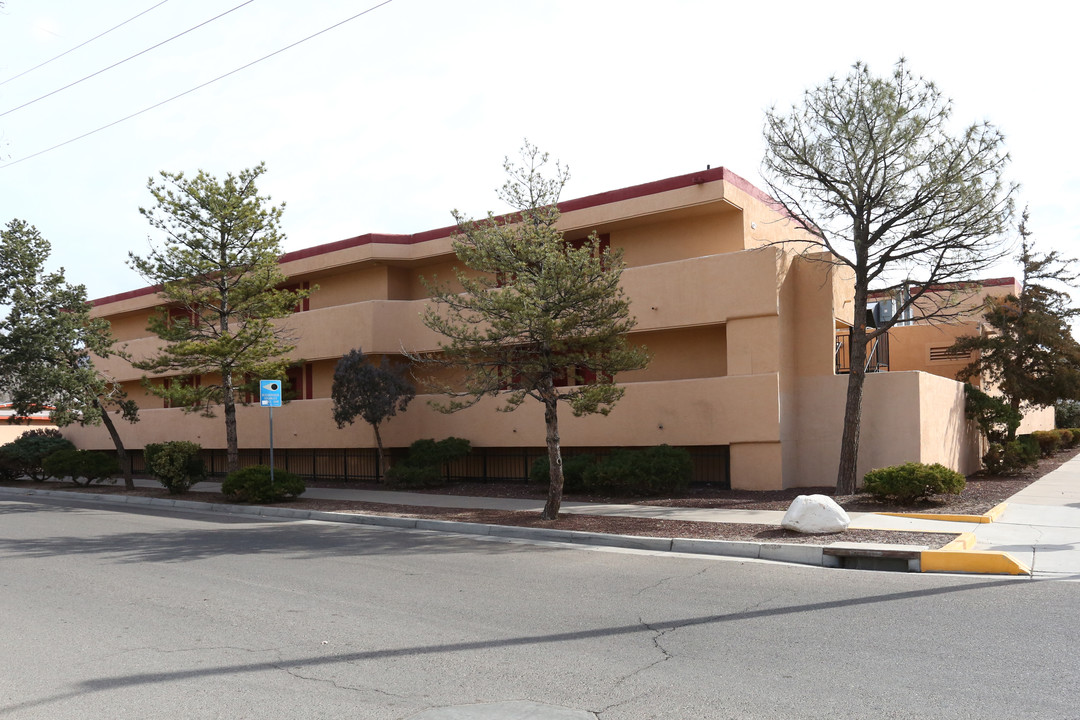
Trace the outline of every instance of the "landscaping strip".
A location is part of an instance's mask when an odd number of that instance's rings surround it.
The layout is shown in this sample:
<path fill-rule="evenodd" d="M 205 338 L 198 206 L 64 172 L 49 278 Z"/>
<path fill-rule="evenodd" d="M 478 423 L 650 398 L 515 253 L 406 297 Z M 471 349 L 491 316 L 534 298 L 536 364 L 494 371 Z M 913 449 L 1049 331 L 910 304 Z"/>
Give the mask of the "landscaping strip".
<path fill-rule="evenodd" d="M 832 557 L 825 554 L 825 545 L 639 536 L 455 521 L 295 509 L 289 508 L 209 503 L 137 496 L 90 494 L 81 492 L 0 487 L 0 495 L 55 497 L 109 505 L 134 504 L 141 506 L 190 509 L 222 513 L 382 526 L 509 538 L 658 551 L 740 557 L 819 566 L 836 566 Z"/>
<path fill-rule="evenodd" d="M 1030 570 L 1006 553 L 974 551 L 975 535 L 965 532 L 939 550 L 930 550 L 923 546 L 884 546 L 867 543 L 837 542 L 826 545 L 805 543 L 787 543 L 697 538 L 657 537 L 425 518 L 209 502 L 131 495 L 90 494 L 85 492 L 0 487 L 0 495 L 54 497 L 107 505 L 129 505 L 203 511 L 262 517 L 382 526 L 475 535 L 657 551 L 737 557 L 819 566 L 864 569 L 904 569 L 925 572 L 956 572 L 1017 575 L 1030 574 Z"/>

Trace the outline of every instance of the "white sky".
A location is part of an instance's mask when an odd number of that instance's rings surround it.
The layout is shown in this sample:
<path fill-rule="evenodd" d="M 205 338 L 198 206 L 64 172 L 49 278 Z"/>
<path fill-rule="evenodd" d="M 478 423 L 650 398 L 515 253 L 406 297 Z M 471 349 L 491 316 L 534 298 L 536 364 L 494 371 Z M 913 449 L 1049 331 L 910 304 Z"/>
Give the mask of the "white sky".
<path fill-rule="evenodd" d="M 1042 247 L 1080 256 L 1080 222 L 1071 211 L 1080 190 L 1080 146 L 1067 134 L 1080 115 L 1075 84 L 1078 66 L 1073 37 L 1079 11 L 1000 2 L 834 3 L 598 0 L 399 0 L 203 89 L 89 137 L 23 162 L 19 160 L 176 95 L 365 10 L 381 0 L 254 0 L 233 13 L 68 90 L 0 118 L 0 224 L 18 216 L 36 225 L 53 245 L 52 266 L 63 265 L 70 280 L 85 284 L 92 299 L 145 285 L 125 263 L 129 249 L 145 255 L 150 229 L 137 207 L 151 203 L 145 182 L 160 169 L 221 175 L 266 161 L 261 190 L 286 203 L 287 251 L 373 232 L 412 233 L 449 225 L 453 207 L 472 215 L 503 210 L 496 199 L 503 155 L 515 155 L 525 136 L 571 167 L 566 199 L 723 165 L 760 187 L 763 112 L 773 103 L 786 109 L 808 89 L 864 59 L 876 74 L 886 74 L 900 55 L 954 99 L 957 124 L 987 119 L 1003 129 L 1013 159 L 1011 177 L 1023 185 L 1018 203 L 1031 205 L 1031 226 Z M 8 0 L 0 13 L 0 83 L 154 6 L 162 0 Z M 240 4 L 244 0 L 171 0 L 99 40 L 0 87 L 0 113 L 112 64 Z M 994 275 L 1015 274 L 1007 265 Z"/>

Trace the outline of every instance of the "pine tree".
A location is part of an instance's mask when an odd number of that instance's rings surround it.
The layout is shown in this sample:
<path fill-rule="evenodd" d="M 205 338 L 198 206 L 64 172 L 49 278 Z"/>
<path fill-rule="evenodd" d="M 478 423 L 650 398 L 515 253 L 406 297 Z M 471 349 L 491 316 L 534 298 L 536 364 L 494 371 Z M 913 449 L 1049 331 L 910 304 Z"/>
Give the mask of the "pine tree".
<path fill-rule="evenodd" d="M 769 188 L 793 216 L 800 219 L 811 237 L 795 243 L 811 257 L 848 269 L 853 277 L 855 310 L 851 330 L 849 375 L 836 493 L 849 494 L 855 491 L 867 343 L 883 335 L 917 303 L 924 318 L 955 316 L 960 298 L 934 298 L 934 286 L 973 278 L 1007 254 L 1000 236 L 1011 220 L 1013 187 L 1002 176 L 1008 161 L 1001 134 L 988 123 L 973 124 L 952 134 L 951 104 L 931 82 L 912 75 L 901 58 L 890 77 L 874 77 L 865 64 L 857 63 L 845 79 L 834 79 L 804 94 L 804 103 L 786 115 L 768 110 L 765 126 L 767 149 L 762 168 Z M 876 329 L 866 328 L 865 310 L 871 282 L 883 290 L 907 289 L 910 293 Z"/>
<path fill-rule="evenodd" d="M 1025 210 L 1019 227 L 1021 246 L 1018 258 L 1023 273 L 1021 294 L 986 300 L 983 318 L 990 329 L 979 336 L 960 337 L 951 349 L 957 352 L 976 352 L 977 356 L 958 374 L 960 379 L 984 378 L 992 388 L 1001 393 L 1014 412 L 1020 413 L 1022 406 L 1052 406 L 1061 400 L 1080 400 L 1080 344 L 1072 336 L 1070 324 L 1080 313 L 1080 309 L 1071 306 L 1071 297 L 1059 287 L 1074 284 L 1080 275 L 1072 270 L 1075 260 L 1063 258 L 1056 250 L 1043 254 L 1036 251 L 1028 226 L 1028 214 Z M 1009 427 L 1008 440 L 1013 438 L 1016 427 Z"/>
<path fill-rule="evenodd" d="M 259 196 L 255 181 L 266 171 L 263 164 L 220 181 L 200 170 L 194 178 L 162 171 L 160 184 L 151 178 L 147 186 L 157 204 L 152 209 L 139 208 L 152 226 L 166 235 L 163 249 L 152 248 L 146 258 L 129 253 L 130 265 L 151 283 L 162 286 L 160 292 L 168 304 L 152 317 L 148 328 L 167 343 L 158 355 L 132 364 L 156 375 L 171 376 L 169 384 L 146 382 L 148 390 L 177 406 L 213 417 L 217 404 L 222 406 L 225 420 L 228 473 L 239 469 L 236 415 L 237 393 L 244 389 L 249 379 L 285 379 L 289 353 L 295 347 L 288 327 L 274 321 L 289 316 L 299 302 L 311 292 L 279 289 L 286 280 L 277 263 L 284 237 L 279 226 L 284 206 L 269 206 L 269 197 Z"/>
<path fill-rule="evenodd" d="M 575 415 L 607 414 L 625 391 L 614 383 L 616 373 L 644 368 L 648 362 L 646 350 L 628 345 L 626 335 L 636 324 L 619 282 L 624 267 L 621 251 L 601 248 L 596 234 L 578 247 L 571 246 L 557 228 L 559 196 L 569 176 L 565 168 L 556 162 L 553 178 L 542 174 L 549 157 L 525 141 L 520 167 L 507 158 L 503 166 L 509 177 L 498 196 L 516 211 L 510 217 L 473 221 L 454 211 L 458 229 L 453 241 L 454 252 L 467 269 L 456 271 L 457 287 L 427 285 L 434 303 L 423 316 L 424 324 L 447 338 L 439 353 L 424 360 L 461 369 L 465 375 L 461 385 L 440 384 L 437 388 L 455 398 L 438 408 L 451 413 L 492 395 L 501 398 L 503 411 L 513 411 L 529 397 L 543 403 L 550 473 L 549 493 L 542 517 L 556 519 L 561 505 L 563 477 L 558 416 L 558 403 L 567 403 Z"/>

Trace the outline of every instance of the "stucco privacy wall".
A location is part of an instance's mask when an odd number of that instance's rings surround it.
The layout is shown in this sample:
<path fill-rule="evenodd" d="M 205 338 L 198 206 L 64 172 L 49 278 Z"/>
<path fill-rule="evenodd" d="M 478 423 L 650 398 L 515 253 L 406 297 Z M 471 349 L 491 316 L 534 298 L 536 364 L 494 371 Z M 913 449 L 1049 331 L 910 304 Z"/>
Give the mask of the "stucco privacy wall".
<path fill-rule="evenodd" d="M 6 422 L 0 422 L 0 445 L 6 444 L 13 441 L 29 430 L 50 429 L 57 429 L 55 425 L 44 423 L 24 424 L 14 424 Z"/>
<path fill-rule="evenodd" d="M 863 398 L 858 470 L 860 479 L 869 470 L 912 461 L 943 464 L 967 474 L 978 470 L 980 461 L 980 439 L 977 428 L 964 417 L 964 384 L 921 372 L 870 373 L 866 378 Z M 798 480 L 794 486 L 834 485 L 839 461 L 847 382 L 847 376 L 803 378 L 800 392 L 804 410 L 811 408 L 816 420 L 801 422 L 798 446 Z"/>
<path fill-rule="evenodd" d="M 663 443 L 695 446 L 715 444 L 718 437 L 737 443 L 775 442 L 779 436 L 775 373 L 756 376 L 707 378 L 664 382 L 645 382 L 626 385 L 627 393 L 607 418 L 595 416 L 576 418 L 568 412 L 560 413 L 560 428 L 567 446 L 645 446 Z M 483 447 L 543 447 L 545 441 L 542 406 L 531 401 L 509 414 L 495 412 L 495 403 L 489 400 L 452 416 L 433 411 L 426 402 L 433 397 L 420 395 L 407 410 L 379 428 L 387 447 L 405 447 L 418 438 L 457 436 Z M 338 430 L 332 422 L 332 401 L 328 398 L 292 402 L 274 411 L 275 448 L 312 448 L 374 447 L 371 427 L 361 422 Z M 163 439 L 190 440 L 218 450 L 226 446 L 221 417 L 213 419 L 169 409 L 140 410 L 141 422 L 120 427 L 126 444 L 134 449 Z M 268 446 L 268 410 L 256 406 L 238 407 L 238 431 L 240 448 L 264 448 Z M 108 436 L 96 428 L 69 427 L 63 432 L 81 447 L 109 448 Z"/>

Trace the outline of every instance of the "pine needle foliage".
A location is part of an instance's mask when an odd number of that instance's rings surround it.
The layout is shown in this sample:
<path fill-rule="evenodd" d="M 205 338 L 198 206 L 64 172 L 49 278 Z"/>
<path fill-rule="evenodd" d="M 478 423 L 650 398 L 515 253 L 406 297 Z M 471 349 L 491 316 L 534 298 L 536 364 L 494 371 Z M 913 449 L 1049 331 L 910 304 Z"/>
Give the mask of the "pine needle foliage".
<path fill-rule="evenodd" d="M 801 237 L 796 244 L 810 256 L 846 269 L 854 277 L 854 313 L 850 347 L 850 371 L 836 492 L 854 493 L 867 343 L 884 334 L 916 304 L 922 318 L 940 320 L 957 315 L 964 298 L 958 294 L 936 294 L 933 288 L 975 277 L 1008 254 L 1002 235 L 1012 221 L 1014 186 L 1003 177 L 1009 160 L 1001 133 L 989 123 L 976 123 L 953 132 L 952 104 L 931 81 L 913 75 L 902 58 L 888 77 L 876 76 L 860 61 L 845 78 L 834 78 L 804 93 L 803 102 L 786 113 L 771 108 L 766 114 L 764 133 L 767 146 L 762 171 L 771 192 L 809 233 L 809 241 Z M 867 328 L 864 310 L 871 284 L 900 296 L 894 313 L 875 328 Z"/>
<path fill-rule="evenodd" d="M 1071 324 L 1080 314 L 1080 310 L 1072 306 L 1069 294 L 1063 287 L 1074 286 L 1080 276 L 1074 269 L 1075 261 L 1064 257 L 1057 251 L 1046 253 L 1037 252 L 1028 227 L 1029 216 L 1025 209 L 1019 228 L 1022 244 L 1017 259 L 1022 269 L 1022 288 L 1019 296 L 1010 294 L 1003 298 L 988 297 L 985 302 L 983 318 L 988 330 L 980 335 L 959 338 L 950 350 L 957 352 L 976 352 L 976 357 L 959 373 L 959 379 L 983 378 L 1002 395 L 1014 413 L 1019 416 L 1023 407 L 1052 406 L 1063 400 L 1080 400 L 1080 345 L 1072 335 Z M 1016 426 L 1008 426 L 1007 440 L 1014 439 Z"/>
<path fill-rule="evenodd" d="M 525 141 L 519 165 L 507 158 L 503 164 L 508 177 L 498 196 L 515 211 L 511 215 L 474 221 L 454 211 L 458 229 L 452 247 L 465 269 L 456 270 L 456 286 L 426 281 L 433 303 L 422 317 L 425 325 L 446 338 L 436 354 L 421 358 L 426 362 L 459 369 L 463 375 L 460 383 L 428 383 L 451 399 L 435 406 L 448 413 L 468 407 L 487 397 L 497 397 L 502 411 L 513 411 L 530 397 L 544 404 L 551 479 L 544 518 L 555 519 L 561 503 L 563 478 L 557 412 L 559 403 L 567 404 L 575 415 L 608 414 L 625 391 L 613 381 L 618 373 L 647 367 L 648 352 L 627 342 L 626 335 L 636 324 L 619 281 L 624 267 L 621 251 L 603 248 L 595 232 L 581 245 L 569 244 L 557 226 L 560 214 L 557 203 L 570 174 L 557 161 L 549 177 L 549 156 Z"/>
<path fill-rule="evenodd" d="M 224 409 L 228 472 L 239 468 L 235 405 L 249 378 L 284 380 L 290 360 L 287 356 L 295 347 L 291 330 L 282 322 L 311 291 L 281 289 L 287 280 L 277 264 L 284 236 L 279 227 L 284 207 L 271 205 L 269 196 L 259 196 L 256 181 L 266 171 L 263 163 L 219 180 L 201 170 L 191 179 L 180 173 L 160 172 L 160 180 L 149 179 L 148 188 L 156 204 L 151 208 L 139 208 L 152 227 L 164 234 L 162 247 L 152 247 L 145 257 L 129 252 L 129 264 L 148 281 L 159 286 L 165 305 L 151 318 L 148 329 L 166 342 L 159 354 L 133 364 L 153 375 L 170 377 L 170 383 L 146 382 L 147 389 L 173 405 L 213 417 L 218 404 Z"/>

